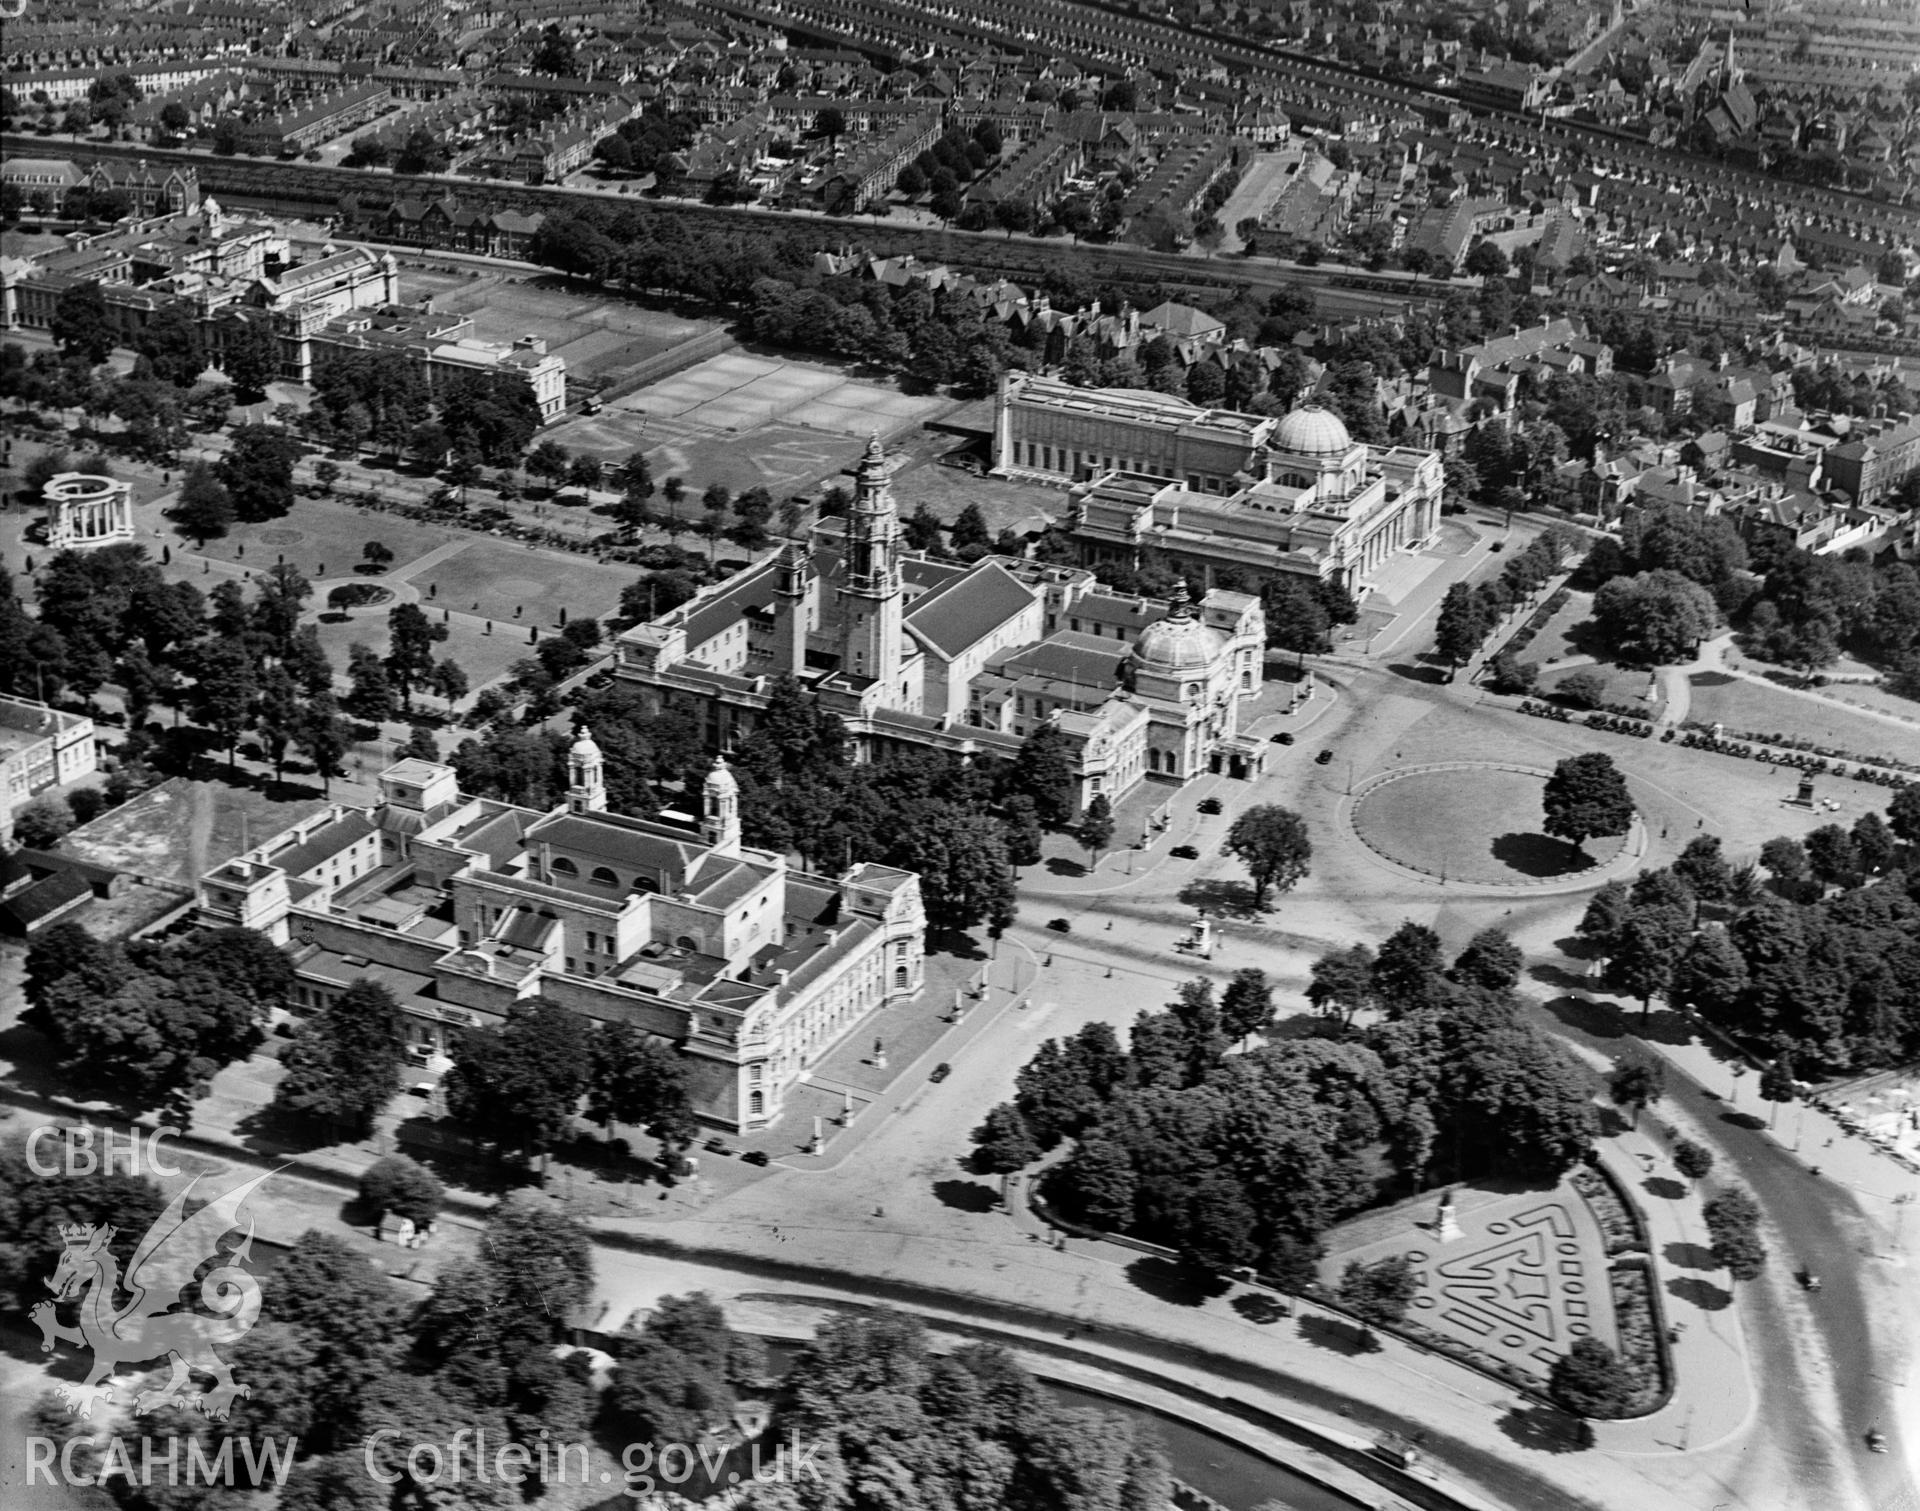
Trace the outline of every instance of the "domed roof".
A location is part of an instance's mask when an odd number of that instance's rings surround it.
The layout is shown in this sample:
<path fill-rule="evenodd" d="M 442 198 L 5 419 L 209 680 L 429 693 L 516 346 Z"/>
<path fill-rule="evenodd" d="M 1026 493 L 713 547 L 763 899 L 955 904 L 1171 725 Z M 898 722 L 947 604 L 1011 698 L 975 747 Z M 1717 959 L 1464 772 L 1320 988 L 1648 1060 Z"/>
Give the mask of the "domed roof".
<path fill-rule="evenodd" d="M 729 794 L 738 794 L 738 783 L 730 769 L 724 755 L 717 755 L 711 769 L 704 782 L 704 792 L 711 797 L 724 793 Z"/>
<path fill-rule="evenodd" d="M 1177 586 L 1172 597 L 1172 608 L 1168 616 L 1148 627 L 1135 644 L 1132 655 L 1137 667 L 1151 672 L 1172 675 L 1206 671 L 1215 661 L 1226 643 L 1221 635 L 1201 622 L 1186 596 L 1184 586 Z"/>
<path fill-rule="evenodd" d="M 591 735 L 589 727 L 582 725 L 576 739 L 570 748 L 570 755 L 577 758 L 599 759 L 602 753 Z"/>
<path fill-rule="evenodd" d="M 1269 443 L 1270 449 L 1305 455 L 1343 455 L 1352 445 L 1348 429 L 1337 414 L 1317 404 L 1308 404 L 1287 414 L 1276 428 Z"/>

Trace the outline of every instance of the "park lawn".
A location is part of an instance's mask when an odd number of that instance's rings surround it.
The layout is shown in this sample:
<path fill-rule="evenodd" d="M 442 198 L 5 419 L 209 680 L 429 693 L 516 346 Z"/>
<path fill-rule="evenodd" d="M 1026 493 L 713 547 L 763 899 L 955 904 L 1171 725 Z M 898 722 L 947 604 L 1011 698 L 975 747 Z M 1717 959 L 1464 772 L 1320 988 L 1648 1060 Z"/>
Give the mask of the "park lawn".
<path fill-rule="evenodd" d="M 453 658 L 467 675 L 471 693 L 505 674 L 512 663 L 534 653 L 527 626 L 497 622 L 489 635 L 482 618 L 463 612 L 442 618 L 430 603 L 425 605 L 431 620 L 446 623 L 450 635 L 434 649 L 436 659 Z M 321 643 L 334 665 L 336 687 L 344 694 L 350 686 L 346 675 L 351 646 L 364 642 L 384 656 L 389 648 L 388 617 L 392 604 L 357 609 L 344 618 L 336 613 L 324 613 L 317 617 Z M 416 699 L 422 708 L 439 714 L 445 708 L 440 699 L 428 693 Z"/>
<path fill-rule="evenodd" d="M 1832 701 L 1889 714 L 1920 726 L 1920 700 L 1903 697 L 1884 688 L 1865 684 L 1831 684 L 1822 692 L 1822 696 Z"/>
<path fill-rule="evenodd" d="M 1523 658 L 1543 665 L 1572 656 L 1591 653 L 1583 645 L 1575 644 L 1571 633 L 1591 616 L 1592 595 L 1584 592 L 1572 592 L 1567 602 L 1540 630 L 1521 654 Z"/>
<path fill-rule="evenodd" d="M 409 563 L 451 539 L 462 539 L 467 532 L 370 511 L 335 498 L 301 499 L 287 516 L 267 522 L 236 524 L 226 537 L 210 541 L 198 551 L 190 539 L 175 543 L 175 554 L 200 555 L 219 561 L 239 561 L 252 570 L 270 567 L 282 556 L 312 580 L 353 578 L 366 543 L 378 540 L 395 554 L 387 576 L 403 573 Z M 379 582 L 385 578 L 369 576 L 366 580 Z"/>
<path fill-rule="evenodd" d="M 1644 717 L 1656 718 L 1664 702 L 1663 690 L 1656 684 L 1653 697 L 1649 699 L 1642 697 L 1649 690 L 1650 676 L 1645 670 L 1624 668 L 1605 662 L 1594 663 L 1548 672 L 1541 677 L 1537 690 L 1544 694 L 1554 692 L 1562 682 L 1577 672 L 1599 673 L 1606 679 L 1605 702 L 1644 711 Z"/>
<path fill-rule="evenodd" d="M 1849 751 L 1858 756 L 1891 755 L 1911 760 L 1920 749 L 1920 736 L 1877 720 L 1864 717 L 1822 700 L 1719 673 L 1696 673 L 1692 678 L 1690 719 L 1703 723 L 1722 723 L 1730 735 L 1736 733 L 1808 739 L 1820 745 Z"/>
<path fill-rule="evenodd" d="M 634 567 L 605 565 L 583 556 L 554 554 L 486 537 L 466 535 L 462 549 L 410 578 L 427 608 L 442 606 L 509 624 L 555 629 L 567 618 L 606 617 L 616 612 L 620 591 L 639 575 Z"/>

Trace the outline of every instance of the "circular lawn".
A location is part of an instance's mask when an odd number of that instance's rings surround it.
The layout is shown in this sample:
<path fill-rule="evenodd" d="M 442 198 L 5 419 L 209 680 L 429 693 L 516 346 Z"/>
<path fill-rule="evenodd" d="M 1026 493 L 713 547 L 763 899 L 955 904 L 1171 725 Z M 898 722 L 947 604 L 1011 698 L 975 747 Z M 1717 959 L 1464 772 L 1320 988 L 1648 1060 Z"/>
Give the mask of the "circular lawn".
<path fill-rule="evenodd" d="M 1544 774 L 1487 766 L 1417 772 L 1383 781 L 1361 794 L 1351 815 L 1358 835 L 1376 852 L 1401 865 L 1452 880 L 1499 884 L 1572 876 L 1612 861 L 1625 846 L 1626 836 L 1590 839 L 1580 848 L 1542 833 Z"/>

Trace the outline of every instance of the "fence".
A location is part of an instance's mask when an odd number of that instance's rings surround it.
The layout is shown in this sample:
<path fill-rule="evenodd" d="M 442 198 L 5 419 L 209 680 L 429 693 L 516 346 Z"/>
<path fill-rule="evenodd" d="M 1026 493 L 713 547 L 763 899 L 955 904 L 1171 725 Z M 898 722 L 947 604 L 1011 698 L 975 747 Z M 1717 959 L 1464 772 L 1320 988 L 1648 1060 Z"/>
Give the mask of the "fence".
<path fill-rule="evenodd" d="M 738 340 L 729 332 L 723 329 L 707 332 L 683 342 L 624 371 L 614 383 L 598 392 L 598 398 L 604 402 L 623 397 L 686 368 L 738 347 Z"/>

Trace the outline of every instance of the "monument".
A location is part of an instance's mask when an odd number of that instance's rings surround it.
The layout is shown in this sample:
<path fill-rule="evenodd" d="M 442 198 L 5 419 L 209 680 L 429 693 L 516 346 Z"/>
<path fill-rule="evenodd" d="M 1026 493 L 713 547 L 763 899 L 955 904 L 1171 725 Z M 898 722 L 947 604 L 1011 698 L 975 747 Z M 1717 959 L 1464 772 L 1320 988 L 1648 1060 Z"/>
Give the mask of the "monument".
<path fill-rule="evenodd" d="M 1462 1235 L 1454 1205 L 1452 1191 L 1450 1189 L 1443 1193 L 1434 1226 L 1434 1231 L 1437 1241 L 1442 1244 L 1458 1239 Z"/>
<path fill-rule="evenodd" d="M 88 548 L 134 540 L 130 485 L 103 475 L 70 472 L 54 475 L 44 486 L 43 499 L 48 511 L 47 541 L 56 550 Z"/>

